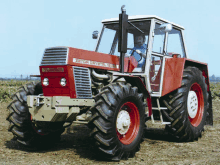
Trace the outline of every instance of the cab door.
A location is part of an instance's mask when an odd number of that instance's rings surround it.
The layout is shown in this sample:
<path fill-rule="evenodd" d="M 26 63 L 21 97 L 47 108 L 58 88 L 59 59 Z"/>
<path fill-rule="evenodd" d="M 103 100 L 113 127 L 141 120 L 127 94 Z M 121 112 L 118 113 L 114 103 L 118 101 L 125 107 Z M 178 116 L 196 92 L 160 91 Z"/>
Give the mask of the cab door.
<path fill-rule="evenodd" d="M 166 50 L 166 43 L 167 35 L 163 30 L 162 32 L 159 28 L 161 24 L 162 23 L 155 22 L 155 27 L 153 33 L 152 31 L 153 36 L 152 41 L 152 48 L 150 61 L 149 66 L 150 64 L 149 71 L 149 79 L 151 90 L 152 96 L 160 96 L 161 94 L 163 78 L 164 67 Z"/>
<path fill-rule="evenodd" d="M 155 25 L 154 30 L 152 33 L 152 45 L 151 56 L 149 64 L 150 65 L 149 70 L 149 80 L 152 96 L 156 96 L 160 97 L 162 95 L 162 91 L 163 83 L 166 78 L 164 75 L 165 62 L 167 58 L 173 58 L 174 54 L 176 58 L 185 58 L 186 56 L 186 52 L 184 46 L 183 37 L 181 29 L 176 28 L 171 26 L 171 28 L 169 31 L 163 30 L 161 30 L 161 27 L 165 24 L 158 22 L 155 21 Z"/>

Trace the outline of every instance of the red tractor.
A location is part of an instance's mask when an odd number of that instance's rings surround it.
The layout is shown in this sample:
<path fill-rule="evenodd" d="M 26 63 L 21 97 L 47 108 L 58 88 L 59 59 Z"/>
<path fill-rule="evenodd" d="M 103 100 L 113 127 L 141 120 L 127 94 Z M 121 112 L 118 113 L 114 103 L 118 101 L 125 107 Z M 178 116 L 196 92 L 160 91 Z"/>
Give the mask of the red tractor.
<path fill-rule="evenodd" d="M 97 45 L 95 51 L 90 51 L 69 47 L 54 47 L 45 49 L 45 51 L 39 68 L 40 72 L 41 82 L 36 84 L 32 83 L 26 85 L 20 88 L 13 96 L 13 101 L 8 105 L 9 113 L 7 120 L 10 122 L 9 129 L 14 135 L 18 142 L 28 146 L 38 146 L 50 142 L 59 140 L 60 136 L 64 130 L 66 123 L 78 122 L 79 123 L 87 123 L 89 128 L 92 130 L 90 134 L 94 140 L 97 147 L 108 159 L 117 160 L 134 156 L 139 149 L 143 136 L 146 121 L 151 120 L 153 124 L 157 124 L 166 125 L 165 129 L 171 133 L 178 141 L 192 141 L 198 139 L 204 129 L 204 125 L 213 125 L 212 104 L 207 64 L 188 59 L 183 36 L 183 27 L 158 17 L 150 15 L 138 16 L 128 16 L 122 6 L 122 12 L 119 16 L 119 18 L 103 20 L 103 27 L 100 34 L 95 30 L 93 34 L 93 38 L 98 38 Z"/>

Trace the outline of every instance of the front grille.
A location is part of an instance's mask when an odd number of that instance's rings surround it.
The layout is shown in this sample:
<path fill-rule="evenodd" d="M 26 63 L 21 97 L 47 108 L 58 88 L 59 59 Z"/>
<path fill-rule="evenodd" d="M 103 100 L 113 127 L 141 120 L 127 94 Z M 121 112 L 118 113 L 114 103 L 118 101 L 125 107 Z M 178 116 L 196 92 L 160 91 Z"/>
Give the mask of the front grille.
<path fill-rule="evenodd" d="M 46 65 L 65 65 L 67 64 L 67 60 L 68 48 L 62 47 L 52 47 L 54 48 L 49 48 L 45 49 L 45 51 L 41 62 L 41 66 Z"/>
<path fill-rule="evenodd" d="M 92 98 L 91 82 L 90 71 L 88 68 L 78 67 L 74 66 L 73 69 L 74 78 L 75 82 L 75 86 L 76 90 L 77 98 Z"/>

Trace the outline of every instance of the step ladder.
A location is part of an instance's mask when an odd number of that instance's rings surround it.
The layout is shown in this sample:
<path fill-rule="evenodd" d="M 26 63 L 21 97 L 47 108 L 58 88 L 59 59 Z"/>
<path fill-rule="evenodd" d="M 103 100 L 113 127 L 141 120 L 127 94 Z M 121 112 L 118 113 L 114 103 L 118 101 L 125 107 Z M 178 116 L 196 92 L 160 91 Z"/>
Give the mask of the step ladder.
<path fill-rule="evenodd" d="M 164 122 L 163 119 L 162 115 L 161 110 L 167 110 L 167 107 L 161 107 L 159 102 L 159 98 L 156 99 L 157 103 L 157 107 L 152 107 L 152 112 L 154 110 L 158 110 L 159 112 L 160 118 L 160 122 L 155 122 L 153 115 L 153 113 L 151 114 L 151 118 L 152 124 L 157 124 L 164 125 L 171 124 L 171 122 Z"/>

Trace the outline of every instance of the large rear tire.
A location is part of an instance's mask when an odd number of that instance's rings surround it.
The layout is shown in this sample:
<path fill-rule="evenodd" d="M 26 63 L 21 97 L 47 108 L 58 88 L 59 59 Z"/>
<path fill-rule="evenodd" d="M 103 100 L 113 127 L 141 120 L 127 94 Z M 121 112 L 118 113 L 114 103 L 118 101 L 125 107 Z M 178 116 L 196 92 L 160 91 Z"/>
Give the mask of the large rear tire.
<path fill-rule="evenodd" d="M 163 98 L 163 101 L 169 110 L 164 112 L 167 117 L 171 122 L 171 125 L 166 125 L 166 129 L 177 138 L 178 141 L 193 141 L 201 137 L 201 134 L 204 129 L 207 114 L 208 104 L 208 97 L 207 86 L 205 82 L 205 78 L 203 77 L 202 73 L 198 68 L 194 67 L 187 67 L 183 73 L 182 85 L 179 89 L 169 94 Z"/>
<path fill-rule="evenodd" d="M 51 144 L 51 142 L 55 142 L 55 141 L 59 140 L 60 136 L 64 130 L 63 125 L 63 123 L 59 122 L 54 123 L 48 122 L 33 122 L 30 114 L 29 111 L 27 103 L 27 96 L 30 95 L 38 95 L 42 93 L 42 87 L 40 83 L 36 84 L 32 83 L 29 83 L 20 88 L 19 89 L 12 97 L 13 101 L 10 103 L 8 107 L 9 113 L 6 119 L 9 121 L 9 126 L 8 131 L 12 132 L 15 138 L 19 142 L 27 146 L 36 146 L 38 147 L 47 144 Z"/>
<path fill-rule="evenodd" d="M 145 106 L 143 102 L 143 94 L 138 94 L 138 87 L 133 87 L 129 84 L 119 83 L 113 83 L 103 88 L 101 92 L 95 97 L 96 103 L 92 110 L 92 116 L 89 122 L 89 127 L 92 128 L 91 136 L 95 141 L 95 143 L 99 150 L 103 153 L 105 157 L 109 159 L 118 161 L 123 158 L 133 157 L 139 149 L 142 138 L 145 125 Z"/>

